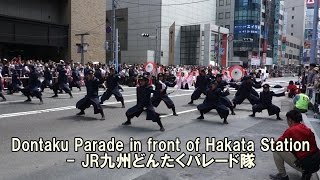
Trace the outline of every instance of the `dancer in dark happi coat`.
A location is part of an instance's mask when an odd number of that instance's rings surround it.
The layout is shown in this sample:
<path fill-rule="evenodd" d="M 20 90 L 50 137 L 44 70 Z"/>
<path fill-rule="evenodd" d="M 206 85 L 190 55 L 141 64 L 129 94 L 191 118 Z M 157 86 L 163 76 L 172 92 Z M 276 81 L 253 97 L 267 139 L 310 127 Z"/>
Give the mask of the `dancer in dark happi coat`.
<path fill-rule="evenodd" d="M 22 83 L 20 79 L 19 78 L 19 73 L 15 70 L 13 70 L 12 73 L 12 78 L 11 76 L 12 80 L 11 83 L 8 87 L 8 91 L 9 93 L 7 94 L 12 94 L 21 90 L 22 88 Z"/>
<path fill-rule="evenodd" d="M 44 76 L 43 74 L 44 79 L 41 85 L 41 92 L 43 92 L 46 87 L 51 87 L 52 85 L 52 73 L 49 67 L 46 66 L 44 72 Z"/>
<path fill-rule="evenodd" d="M 31 102 L 31 97 L 36 97 L 40 100 L 40 104 L 43 104 L 42 95 L 40 88 L 41 84 L 40 80 L 39 79 L 39 74 L 35 71 L 35 67 L 34 66 L 30 66 L 29 68 L 30 70 L 29 77 L 28 86 L 27 86 L 23 89 L 21 89 L 21 91 L 28 99 L 24 102 Z"/>
<path fill-rule="evenodd" d="M 85 79 L 85 83 L 87 91 L 87 95 L 84 98 L 77 102 L 76 107 L 77 108 L 81 110 L 77 115 L 84 115 L 85 113 L 85 109 L 89 108 L 92 105 L 94 108 L 94 114 L 96 114 L 100 113 L 101 115 L 101 120 L 105 120 L 105 118 L 104 113 L 99 101 L 98 90 L 101 83 L 94 75 L 92 70 L 90 70 L 87 72 L 87 76 Z"/>
<path fill-rule="evenodd" d="M 258 86 L 252 82 L 252 80 L 251 76 L 245 76 L 242 81 L 240 86 L 235 95 L 235 98 L 231 101 L 233 101 L 234 108 L 235 108 L 237 104 L 242 104 L 242 102 L 246 99 L 248 99 L 251 104 L 253 105 L 258 103 L 259 99 L 260 98 L 251 93 L 253 88 L 254 87 Z"/>
<path fill-rule="evenodd" d="M 208 77 L 206 75 L 205 70 L 201 70 L 200 73 L 201 74 L 197 77 L 195 87 L 196 88 L 191 97 L 191 101 L 187 104 L 193 104 L 193 101 L 199 99 L 202 93 L 203 94 L 205 95 L 206 91 L 208 87 L 209 81 Z"/>
<path fill-rule="evenodd" d="M 102 105 L 103 103 L 103 102 L 107 100 L 108 100 L 113 94 L 118 102 L 120 101 L 122 105 L 122 108 L 125 108 L 124 99 L 122 95 L 119 90 L 119 84 L 118 82 L 120 78 L 118 74 L 117 76 L 114 69 L 110 69 L 110 73 L 106 80 L 107 84 L 107 88 L 106 92 L 102 95 L 100 102 Z"/>
<path fill-rule="evenodd" d="M 71 80 L 69 87 L 71 91 L 72 89 L 72 87 L 76 87 L 80 90 L 78 91 L 81 91 L 81 87 L 80 82 L 81 79 L 79 70 L 75 69 L 77 68 L 72 68 L 71 77 L 72 75 L 72 82 Z"/>
<path fill-rule="evenodd" d="M 134 117 L 139 117 L 144 110 L 145 108 L 146 110 L 147 115 L 146 119 L 148 120 L 152 120 L 153 122 L 157 122 L 157 123 L 160 127 L 160 131 L 165 131 L 165 130 L 162 124 L 161 119 L 159 114 L 155 112 L 154 108 L 151 102 L 151 93 L 156 93 L 148 83 L 150 79 L 146 76 L 142 76 L 141 78 L 140 76 L 138 81 L 139 85 L 137 88 L 137 104 L 131 108 L 127 110 L 126 115 L 128 120 L 121 125 L 131 125 L 131 119 Z"/>
<path fill-rule="evenodd" d="M 229 108 L 231 112 L 232 115 L 236 115 L 235 114 L 232 102 L 230 100 L 227 96 L 230 94 L 229 91 L 224 91 L 224 90 L 228 84 L 226 81 L 222 80 L 222 74 L 217 74 L 216 76 L 217 88 L 222 90 L 223 91 L 223 95 L 220 100 L 222 104 Z"/>
<path fill-rule="evenodd" d="M 197 106 L 197 108 L 200 112 L 201 116 L 197 118 L 200 119 L 204 119 L 204 114 L 208 113 L 209 112 L 213 109 L 216 109 L 220 117 L 224 120 L 223 123 L 228 125 L 227 118 L 229 114 L 229 109 L 224 105 L 220 101 L 223 96 L 223 93 L 221 89 L 217 88 L 217 83 L 215 82 L 213 82 L 206 92 L 206 97 L 203 103 Z"/>
<path fill-rule="evenodd" d="M 167 87 L 165 83 L 163 82 L 164 78 L 164 74 L 160 73 L 158 75 L 158 79 L 155 84 L 155 91 L 156 91 L 153 95 L 152 99 L 151 99 L 153 107 L 158 107 L 161 101 L 163 101 L 169 109 L 172 109 L 173 113 L 174 116 L 178 116 L 176 112 L 174 103 L 173 102 L 170 98 L 167 93 Z"/>
<path fill-rule="evenodd" d="M 4 100 L 2 101 L 6 101 L 6 99 L 3 94 L 3 89 L 4 89 L 2 76 L 0 73 L 0 97 Z"/>
<path fill-rule="evenodd" d="M 73 98 L 71 91 L 69 87 L 68 81 L 68 77 L 66 73 L 67 73 L 65 69 L 63 67 L 59 69 L 58 82 L 53 86 L 53 90 L 55 95 L 51 97 L 54 97 L 52 98 L 58 97 L 58 90 L 61 89 L 70 95 L 70 98 Z"/>
<path fill-rule="evenodd" d="M 269 116 L 276 115 L 278 120 L 282 120 L 279 115 L 280 113 L 280 108 L 273 104 L 272 103 L 272 99 L 274 96 L 277 97 L 285 96 L 285 93 L 276 94 L 272 91 L 270 91 L 270 87 L 268 84 L 264 84 L 263 86 L 263 90 L 260 94 L 260 102 L 257 104 L 253 105 L 252 110 L 253 110 L 253 114 L 249 115 L 252 117 L 255 117 L 256 112 L 262 112 L 262 110 L 267 109 L 268 111 Z"/>

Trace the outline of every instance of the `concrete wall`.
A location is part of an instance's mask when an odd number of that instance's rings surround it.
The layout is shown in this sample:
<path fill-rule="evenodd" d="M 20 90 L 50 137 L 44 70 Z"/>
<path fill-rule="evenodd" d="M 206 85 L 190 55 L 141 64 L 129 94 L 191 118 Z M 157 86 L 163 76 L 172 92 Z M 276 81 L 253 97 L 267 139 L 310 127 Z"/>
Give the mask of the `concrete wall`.
<path fill-rule="evenodd" d="M 305 22 L 306 14 L 306 1 L 304 0 L 285 0 L 284 3 L 285 1 L 284 7 L 292 7 L 290 8 L 286 8 L 285 11 L 287 14 L 286 31 L 287 35 L 293 36 L 298 38 L 302 40 L 304 39 Z M 292 20 L 292 16 L 294 17 Z M 293 34 L 293 35 L 291 34 L 292 32 Z M 292 26 L 293 24 L 293 28 Z"/>
<path fill-rule="evenodd" d="M 217 22 L 216 24 L 222 27 L 226 27 L 226 29 L 229 25 L 229 32 L 233 34 L 234 32 L 234 16 L 235 4 L 235 0 L 224 0 L 223 6 L 218 3 L 221 1 L 217 0 L 216 7 L 217 5 L 216 14 L 216 18 Z M 228 58 L 229 63 L 233 63 L 237 62 L 238 65 L 239 61 L 238 60 L 233 58 L 233 43 L 229 43 L 229 60 Z M 226 13 L 230 12 L 230 18 L 226 18 Z M 223 18 L 221 19 L 219 19 L 219 13 L 221 13 L 223 14 Z"/>
<path fill-rule="evenodd" d="M 175 23 L 175 46 L 174 50 L 175 64 L 180 64 L 180 50 L 181 26 L 193 25 L 200 24 L 206 24 L 210 23 L 215 24 L 216 22 L 216 0 L 211 0 L 203 2 L 190 4 L 181 5 L 177 5 L 163 6 L 161 10 L 161 51 L 163 51 L 163 57 L 161 57 L 161 64 L 168 64 L 169 54 L 169 35 L 170 37 L 169 29 L 172 24 Z M 166 5 L 173 4 L 177 4 L 190 3 L 190 0 L 162 0 L 162 4 Z"/>
<path fill-rule="evenodd" d="M 77 49 L 76 44 L 80 42 L 80 36 L 75 36 L 75 34 L 80 33 L 84 33 L 88 32 L 91 34 L 85 37 L 85 42 L 89 44 L 88 52 L 85 53 L 85 62 L 91 61 L 95 61 L 106 62 L 105 46 L 104 46 L 106 38 L 106 0 L 69 0 L 70 18 L 70 26 L 69 31 L 70 35 L 69 44 L 69 57 L 76 62 L 80 62 L 81 54 L 77 53 Z"/>
<path fill-rule="evenodd" d="M 0 3 L 0 14 L 2 15 L 20 18 L 27 19 L 36 20 L 49 23 L 60 24 L 66 25 L 68 22 L 65 17 L 66 7 L 68 3 L 67 0 L 11 0 L 1 0 Z"/>

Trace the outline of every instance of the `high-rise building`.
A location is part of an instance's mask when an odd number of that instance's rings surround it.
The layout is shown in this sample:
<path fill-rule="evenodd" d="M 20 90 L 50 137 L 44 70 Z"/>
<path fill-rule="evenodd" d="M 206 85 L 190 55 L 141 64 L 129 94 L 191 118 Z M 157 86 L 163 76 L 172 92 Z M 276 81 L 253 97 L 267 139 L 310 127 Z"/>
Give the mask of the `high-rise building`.
<path fill-rule="evenodd" d="M 305 20 L 304 40 L 303 51 L 303 59 L 302 63 L 307 65 L 310 64 L 310 58 L 312 39 L 313 29 L 314 11 L 314 1 L 307 1 L 307 6 Z M 317 40 L 318 38 L 317 53 L 317 58 L 316 62 L 318 62 L 319 64 L 320 54 L 319 48 L 320 44 L 320 40 L 319 42 L 320 36 L 320 28 L 318 25 L 318 35 Z"/>
<path fill-rule="evenodd" d="M 26 1 L 16 0 L 0 1 L 0 58 L 12 58 L 21 55 L 23 59 L 37 59 L 48 60 L 71 59 L 75 61 L 80 61 L 80 54 L 78 53 L 76 44 L 80 42 L 80 37 L 74 35 L 88 32 L 92 35 L 85 36 L 85 42 L 89 44 L 89 48 L 85 54 L 85 61 L 98 61 L 105 62 L 105 50 L 103 45 L 105 41 L 105 19 L 106 1 L 94 0 L 30 0 Z"/>
<path fill-rule="evenodd" d="M 281 38 L 283 22 L 283 2 L 278 0 L 239 0 L 235 1 L 223 0 L 217 0 L 217 24 L 221 26 L 228 27 L 230 26 L 230 33 L 233 34 L 233 40 L 229 47 L 230 48 L 229 57 L 229 66 L 239 64 L 246 66 L 255 65 L 269 65 L 269 66 L 280 63 L 281 52 L 279 47 L 281 46 Z M 251 62 L 252 57 L 254 59 L 260 59 L 259 62 Z"/>
<path fill-rule="evenodd" d="M 289 0 L 284 0 L 285 9 L 285 13 L 287 17 L 286 28 L 286 34 L 297 38 L 303 40 L 304 38 L 305 25 L 306 17 L 306 11 L 307 7 L 306 4 L 306 0 L 293 0 L 295 1 Z"/>
<path fill-rule="evenodd" d="M 116 26 L 119 30 L 120 52 L 120 62 L 133 63 L 143 63 L 149 61 L 154 61 L 163 64 L 208 64 L 209 59 L 203 60 L 204 56 L 204 38 L 205 24 L 215 24 L 216 17 L 216 0 L 201 1 L 179 0 L 174 1 L 170 0 L 127 0 L 125 1 L 118 1 L 116 13 Z M 107 26 L 111 26 L 112 22 L 111 3 L 106 7 L 110 7 L 107 12 Z M 112 60 L 112 55 L 109 51 L 107 59 Z M 111 40 L 111 34 L 107 34 L 107 40 Z M 221 33 L 229 31 L 221 28 Z M 141 36 L 141 34 L 146 34 L 149 36 Z"/>

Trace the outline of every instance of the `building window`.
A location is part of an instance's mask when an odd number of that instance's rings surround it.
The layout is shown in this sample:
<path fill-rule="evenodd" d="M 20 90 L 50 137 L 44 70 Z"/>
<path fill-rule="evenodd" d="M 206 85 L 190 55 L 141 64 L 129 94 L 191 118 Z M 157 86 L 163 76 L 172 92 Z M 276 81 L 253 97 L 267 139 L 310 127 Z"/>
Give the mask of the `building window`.
<path fill-rule="evenodd" d="M 231 0 L 226 0 L 226 5 L 231 5 Z"/>
<path fill-rule="evenodd" d="M 223 13 L 219 13 L 219 19 L 223 19 L 224 14 Z"/>
<path fill-rule="evenodd" d="M 219 6 L 224 6 L 224 0 L 219 0 Z"/>
<path fill-rule="evenodd" d="M 296 10 L 295 9 L 295 7 L 292 7 L 292 11 Z"/>
<path fill-rule="evenodd" d="M 294 16 L 292 16 L 292 19 L 294 19 Z"/>
<path fill-rule="evenodd" d="M 293 26 L 295 25 L 291 24 L 291 28 L 295 27 Z"/>
<path fill-rule="evenodd" d="M 228 19 L 230 18 L 230 12 L 226 12 L 225 14 L 225 18 Z"/>
<path fill-rule="evenodd" d="M 293 36 L 293 33 L 291 33 L 291 36 Z"/>
<path fill-rule="evenodd" d="M 230 25 L 225 25 L 225 29 L 226 28 L 230 30 Z"/>

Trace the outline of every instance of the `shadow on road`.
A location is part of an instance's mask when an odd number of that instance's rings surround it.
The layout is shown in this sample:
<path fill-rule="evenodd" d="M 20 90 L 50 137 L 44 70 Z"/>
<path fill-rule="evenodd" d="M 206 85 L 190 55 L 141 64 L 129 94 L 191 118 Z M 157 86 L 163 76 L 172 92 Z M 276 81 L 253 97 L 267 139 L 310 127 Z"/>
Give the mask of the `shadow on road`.
<path fill-rule="evenodd" d="M 68 116 L 59 118 L 56 120 L 64 120 L 79 121 L 97 121 L 101 119 L 99 119 L 100 115 L 99 118 L 97 115 L 97 118 L 93 117 L 83 116 L 78 116 L 74 115 L 72 116 Z"/>
<path fill-rule="evenodd" d="M 140 133 L 153 132 L 157 132 L 159 131 L 158 127 L 159 128 L 157 124 L 155 122 L 154 126 L 155 124 L 154 128 L 150 129 L 150 128 L 143 127 L 131 126 L 133 125 L 129 126 L 124 126 L 120 125 L 119 127 L 111 129 L 111 130 L 108 131 L 113 132 L 120 134 L 124 134 L 122 133 L 126 134 L 131 133 L 129 134 L 133 133 L 131 134 Z"/>

